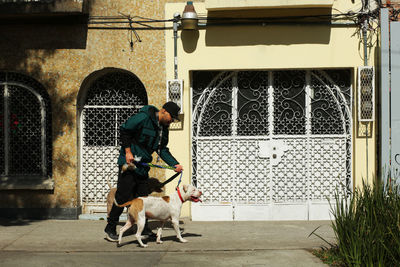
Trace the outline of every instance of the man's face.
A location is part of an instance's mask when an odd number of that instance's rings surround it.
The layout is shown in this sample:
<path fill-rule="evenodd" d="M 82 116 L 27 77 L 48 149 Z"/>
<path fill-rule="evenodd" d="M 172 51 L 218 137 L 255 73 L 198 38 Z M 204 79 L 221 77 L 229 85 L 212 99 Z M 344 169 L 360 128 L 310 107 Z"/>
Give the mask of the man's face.
<path fill-rule="evenodd" d="M 161 125 L 165 126 L 169 126 L 173 121 L 173 119 L 169 112 L 168 113 L 165 109 L 161 109 L 159 113 L 159 121 Z"/>

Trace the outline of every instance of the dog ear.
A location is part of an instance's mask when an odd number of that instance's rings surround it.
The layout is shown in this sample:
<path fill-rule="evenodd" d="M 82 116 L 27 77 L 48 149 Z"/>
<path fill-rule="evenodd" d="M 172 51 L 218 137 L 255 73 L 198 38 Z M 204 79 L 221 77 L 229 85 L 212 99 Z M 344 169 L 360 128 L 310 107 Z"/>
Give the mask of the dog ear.
<path fill-rule="evenodd" d="M 183 189 L 185 193 L 186 193 L 188 189 L 188 185 L 183 185 Z"/>

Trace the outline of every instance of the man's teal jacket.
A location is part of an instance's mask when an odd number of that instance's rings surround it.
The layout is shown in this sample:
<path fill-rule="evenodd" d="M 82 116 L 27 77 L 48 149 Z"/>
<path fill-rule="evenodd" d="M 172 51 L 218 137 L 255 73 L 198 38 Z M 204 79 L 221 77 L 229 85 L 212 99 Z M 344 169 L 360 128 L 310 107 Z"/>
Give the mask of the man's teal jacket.
<path fill-rule="evenodd" d="M 142 157 L 140 162 L 149 163 L 152 161 L 152 153 L 157 152 L 162 159 L 170 166 L 174 166 L 179 163 L 171 154 L 167 146 L 169 135 L 169 131 L 168 127 L 159 125 L 156 114 L 159 110 L 155 107 L 151 105 L 147 105 L 140 109 L 139 113 L 129 118 L 120 128 L 121 148 L 117 164 L 122 165 L 126 163 L 125 152 L 125 147 L 130 147 L 136 161 L 138 157 Z M 149 167 L 138 164 L 135 170 L 136 173 L 143 176 L 148 176 Z M 161 134 L 161 142 L 160 139 L 160 132 Z"/>

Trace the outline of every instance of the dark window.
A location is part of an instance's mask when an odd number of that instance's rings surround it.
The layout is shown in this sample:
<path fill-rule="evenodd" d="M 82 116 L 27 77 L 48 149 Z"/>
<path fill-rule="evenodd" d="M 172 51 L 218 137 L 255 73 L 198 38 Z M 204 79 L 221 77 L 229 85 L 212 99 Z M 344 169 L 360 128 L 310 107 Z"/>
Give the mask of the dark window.
<path fill-rule="evenodd" d="M 1 140 L 0 155 L 1 164 L 0 167 L 1 176 L 24 176 L 28 178 L 43 178 L 51 176 L 52 167 L 51 160 L 52 149 L 51 136 L 51 111 L 49 98 L 47 93 L 41 84 L 29 77 L 21 74 L 9 72 L 4 72 L 0 74 L 0 86 L 1 90 L 0 103 L 0 136 Z"/>

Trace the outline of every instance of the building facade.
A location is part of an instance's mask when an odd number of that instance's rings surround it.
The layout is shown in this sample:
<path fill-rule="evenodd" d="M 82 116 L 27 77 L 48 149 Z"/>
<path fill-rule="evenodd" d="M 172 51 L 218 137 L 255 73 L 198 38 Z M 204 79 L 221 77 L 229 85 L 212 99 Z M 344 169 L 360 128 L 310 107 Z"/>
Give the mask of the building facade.
<path fill-rule="evenodd" d="M 118 126 L 143 105 L 150 104 L 160 107 L 168 98 L 177 100 L 182 107 L 181 122 L 171 125 L 169 148 L 184 168 L 182 183 L 195 183 L 204 193 L 203 203 L 186 203 L 180 216 L 201 220 L 308 220 L 329 219 L 329 198 L 350 192 L 364 180 L 372 181 L 379 167 L 377 151 L 377 116 L 368 121 L 359 116 L 359 72 L 364 68 L 374 74 L 378 63 L 378 48 L 373 9 L 363 9 L 362 1 L 258 1 L 203 0 L 189 4 L 184 1 L 103 1 L 60 1 L 34 1 L 22 4 L 3 3 L 1 29 L 3 40 L 0 55 L 0 82 L 3 92 L 1 104 L 3 129 L 1 155 L 0 209 L 9 215 L 42 218 L 77 218 L 81 214 L 96 214 L 105 212 L 105 198 L 109 189 L 108 182 L 114 184 L 117 176 Z M 197 14 L 196 29 L 186 29 L 183 11 L 191 12 L 193 7 Z M 368 15 L 367 47 L 365 54 L 361 12 Z M 150 174 L 162 180 L 173 174 L 168 171 L 153 169 Z M 173 192 L 176 182 L 166 185 L 166 194 Z M 375 110 L 376 104 L 373 97 L 371 112 Z"/>
<path fill-rule="evenodd" d="M 185 149 L 181 149 L 179 158 L 185 159 L 184 166 L 191 166 L 191 175 L 185 178 L 197 184 L 204 193 L 203 203 L 192 204 L 188 212 L 194 220 L 314 220 L 330 218 L 330 205 L 328 199 L 334 199 L 335 194 L 347 194 L 364 181 L 372 182 L 376 178 L 377 162 L 376 136 L 377 126 L 373 107 L 364 118 L 365 107 L 375 105 L 375 94 L 369 94 L 369 104 L 359 93 L 360 84 L 366 85 L 358 72 L 369 72 L 368 88 L 374 88 L 373 74 L 378 63 L 377 44 L 377 35 L 373 30 L 376 19 L 373 14 L 374 6 L 364 9 L 360 1 L 221 1 L 207 0 L 203 3 L 193 3 L 199 19 L 198 30 L 182 29 L 177 45 L 178 77 L 183 81 L 184 131 L 175 131 L 171 137 L 184 141 Z M 169 31 L 166 40 L 166 62 L 173 62 L 173 35 Z M 166 6 L 166 19 L 184 9 L 185 4 L 171 3 Z M 368 13 L 367 49 L 364 54 L 363 22 L 359 13 Z M 167 81 L 174 79 L 174 64 L 166 64 Z"/>

